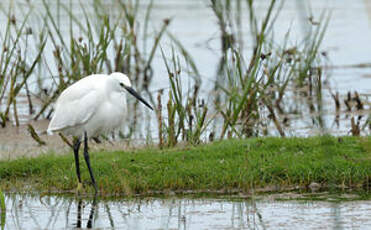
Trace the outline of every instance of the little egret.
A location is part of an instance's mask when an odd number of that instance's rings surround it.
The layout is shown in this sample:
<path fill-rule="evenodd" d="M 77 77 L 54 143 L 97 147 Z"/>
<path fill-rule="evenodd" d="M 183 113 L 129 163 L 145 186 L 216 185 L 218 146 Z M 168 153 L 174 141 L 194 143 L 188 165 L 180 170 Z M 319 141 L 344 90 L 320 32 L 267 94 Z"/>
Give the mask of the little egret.
<path fill-rule="evenodd" d="M 88 149 L 88 137 L 96 137 L 102 134 L 112 131 L 124 122 L 127 114 L 126 91 L 138 99 L 152 110 L 154 109 L 132 88 L 129 78 L 123 73 L 116 72 L 109 75 L 99 74 L 95 74 L 85 77 L 71 85 L 63 91 L 57 100 L 54 114 L 50 122 L 47 130 L 48 134 L 61 133 L 65 135 L 74 137 L 73 146 L 78 184 L 78 191 L 82 188 L 80 173 L 78 153 L 82 140 L 84 141 L 84 156 L 95 191 L 97 194 L 97 187 L 90 164 Z"/>

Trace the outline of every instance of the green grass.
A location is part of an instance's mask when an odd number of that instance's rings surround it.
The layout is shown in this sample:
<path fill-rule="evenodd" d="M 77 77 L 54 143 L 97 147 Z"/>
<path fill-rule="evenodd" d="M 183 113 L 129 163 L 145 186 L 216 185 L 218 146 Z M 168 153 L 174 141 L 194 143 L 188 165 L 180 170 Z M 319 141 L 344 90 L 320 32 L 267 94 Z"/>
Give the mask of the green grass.
<path fill-rule="evenodd" d="M 254 138 L 243 140 L 228 140 L 192 147 L 181 147 L 161 150 L 156 148 L 150 148 L 126 152 L 97 152 L 91 153 L 91 161 L 101 194 L 110 196 L 142 194 L 150 194 L 155 191 L 160 192 L 192 190 L 203 191 L 236 191 L 248 192 L 252 189 L 276 186 L 283 188 L 291 186 L 307 186 L 312 182 L 316 182 L 328 188 L 341 186 L 362 188 L 368 191 L 371 172 L 371 138 L 344 137 L 340 138 L 321 136 L 323 137 L 299 138 Z M 61 156 L 50 154 L 30 159 L 22 159 L 0 162 L 0 189 L 7 191 L 35 191 L 44 193 L 67 192 L 73 191 L 77 185 L 73 153 Z M 82 177 L 84 181 L 90 181 L 86 166 L 82 163 Z M 93 188 L 86 183 L 85 188 L 87 192 L 91 192 Z"/>
<path fill-rule="evenodd" d="M 4 229 L 5 223 L 6 213 L 5 198 L 3 193 L 0 189 L 0 223 L 1 229 Z"/>

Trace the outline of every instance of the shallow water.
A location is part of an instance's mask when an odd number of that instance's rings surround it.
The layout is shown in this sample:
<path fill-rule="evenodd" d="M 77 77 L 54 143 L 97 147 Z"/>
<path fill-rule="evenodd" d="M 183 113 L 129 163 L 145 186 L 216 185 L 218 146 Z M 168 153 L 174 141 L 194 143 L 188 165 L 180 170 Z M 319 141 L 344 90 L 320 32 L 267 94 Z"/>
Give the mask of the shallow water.
<path fill-rule="evenodd" d="M 317 115 L 310 112 L 306 101 L 290 101 L 283 106 L 290 107 L 290 103 L 303 105 L 298 109 L 303 113 L 299 116 L 288 115 L 290 125 L 284 129 L 287 136 L 304 136 L 328 133 L 335 135 L 349 135 L 351 126 L 350 117 L 356 115 L 347 113 L 343 103 L 339 116 L 339 122 L 336 121 L 335 106 L 329 92 L 340 92 L 340 99 L 342 103 L 348 91 L 358 91 L 365 103 L 365 115 L 369 113 L 371 102 L 371 67 L 367 65 L 361 68 L 352 66 L 371 62 L 371 2 L 366 0 L 316 0 L 308 1 L 311 10 L 303 10 L 301 0 L 286 0 L 279 17 L 275 23 L 274 31 L 276 44 L 281 44 L 284 35 L 290 27 L 291 35 L 290 47 L 296 45 L 302 38 L 309 25 L 308 18 L 312 13 L 316 19 L 323 10 L 331 11 L 332 15 L 326 35 L 321 47 L 321 51 L 326 51 L 328 56 L 326 75 L 328 84 L 324 84 L 323 102 L 324 106 L 321 112 L 323 127 L 319 127 L 315 120 Z M 158 31 L 166 17 L 172 19 L 168 30 L 180 40 L 185 48 L 193 57 L 202 77 L 201 96 L 212 104 L 212 98 L 208 90 L 214 86 L 216 71 L 220 56 L 219 26 L 207 0 L 164 0 L 154 2 L 150 24 L 150 28 Z M 13 130 L 0 131 L 0 158 L 10 158 L 13 153 L 18 156 L 27 155 L 28 151 L 36 154 L 52 150 L 56 152 L 64 152 L 63 143 L 58 136 L 45 139 L 54 147 L 37 150 L 38 144 L 28 137 L 26 127 Z M 155 56 L 153 64 L 154 72 L 154 79 L 150 88 L 155 98 L 159 89 L 169 88 L 165 66 L 159 51 Z M 143 128 L 134 136 L 138 139 L 144 139 L 150 135 L 156 142 L 157 136 L 157 123 L 154 113 L 147 115 L 152 118 L 144 126 L 150 126 L 149 130 Z M 21 125 L 27 123 L 33 118 L 28 113 L 27 101 L 25 96 L 20 96 L 17 101 Z M 17 18 L 23 16 L 28 6 L 27 0 L 1 1 L 0 6 L 8 10 L 8 4 L 17 2 L 15 9 Z M 60 24 L 66 31 L 65 36 L 69 37 L 67 12 L 52 6 L 55 2 L 51 6 L 53 16 L 60 15 Z M 50 64 L 51 72 L 41 69 L 42 77 L 49 80 L 44 82 L 44 88 L 50 88 L 50 76 L 56 73 L 56 65 Z M 263 16 L 270 1 L 266 0 L 256 1 L 256 13 L 259 18 Z M 246 28 L 244 36 L 246 53 L 250 55 L 252 48 L 251 39 Z M 35 12 L 43 13 L 44 9 L 40 0 L 34 0 L 32 4 Z M 46 60 L 53 60 L 53 46 L 48 43 L 45 53 Z M 72 0 L 74 14 L 83 16 L 78 0 Z M 160 43 L 168 55 L 170 44 L 169 38 L 164 37 Z M 150 0 L 142 0 L 139 17 L 143 17 Z M 38 131 L 45 130 L 47 120 L 33 123 Z M 32 28 L 41 27 L 39 19 L 30 15 Z M 187 91 L 190 79 L 187 74 L 183 74 L 183 84 Z M 4 14 L 0 14 L 0 31 L 6 28 Z M 269 130 L 269 135 L 279 135 L 274 126 Z M 31 88 L 36 85 L 34 78 L 29 81 Z M 117 14 L 117 7 L 112 6 L 112 15 Z M 92 1 L 84 1 L 83 6 L 90 6 Z M 88 14 L 92 15 L 95 11 L 87 7 Z M 361 131 L 361 135 L 368 135 L 370 130 Z M 362 116 L 361 125 L 365 122 L 368 116 Z M 168 101 L 164 94 L 163 102 Z M 20 140 L 25 141 L 26 145 L 22 145 Z M 123 128 L 128 126 L 124 123 Z"/>
<path fill-rule="evenodd" d="M 5 229 L 65 229 L 82 228 L 109 229 L 220 229 L 358 229 L 364 229 L 371 224 L 370 214 L 371 210 L 371 201 L 367 200 L 357 201 L 306 201 L 292 200 L 280 201 L 271 196 L 265 196 L 258 199 L 237 199 L 233 200 L 221 198 L 169 198 L 165 199 L 151 198 L 128 200 L 102 201 L 82 200 L 75 198 L 52 196 L 34 196 L 10 194 L 6 196 L 6 208 L 7 206 Z"/>

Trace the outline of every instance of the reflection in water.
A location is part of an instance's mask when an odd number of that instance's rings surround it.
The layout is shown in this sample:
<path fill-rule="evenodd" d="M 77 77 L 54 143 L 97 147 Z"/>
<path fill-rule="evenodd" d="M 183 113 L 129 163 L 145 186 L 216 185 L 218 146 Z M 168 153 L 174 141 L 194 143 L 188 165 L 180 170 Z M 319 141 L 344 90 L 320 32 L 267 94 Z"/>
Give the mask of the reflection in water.
<path fill-rule="evenodd" d="M 371 201 L 358 201 L 337 203 L 333 202 L 313 201 L 308 202 L 298 201 L 275 201 L 271 199 L 253 200 L 199 199 L 180 198 L 158 199 L 147 198 L 132 200 L 126 200 L 104 201 L 95 199 L 91 200 L 78 199 L 69 197 L 59 197 L 53 196 L 43 197 L 11 194 L 6 196 L 7 212 L 5 229 L 71 229 L 75 228 L 136 229 L 179 229 L 183 230 L 190 229 L 244 229 L 301 228 L 306 227 L 311 229 L 321 227 L 336 229 L 357 228 L 371 224 L 367 214 L 371 212 Z"/>
<path fill-rule="evenodd" d="M 83 227 L 82 220 L 82 210 L 84 206 L 83 207 L 83 202 L 81 198 L 79 198 L 77 208 L 77 217 L 76 226 L 77 228 L 81 228 Z M 86 228 L 92 228 L 93 226 L 93 219 L 95 211 L 97 205 L 96 201 L 96 197 L 94 197 L 94 199 L 90 208 L 90 213 L 87 221 Z"/>
<path fill-rule="evenodd" d="M 334 217 L 334 225 L 333 229 L 343 229 L 341 221 L 341 211 L 339 203 L 332 203 L 331 206 L 331 213 Z"/>

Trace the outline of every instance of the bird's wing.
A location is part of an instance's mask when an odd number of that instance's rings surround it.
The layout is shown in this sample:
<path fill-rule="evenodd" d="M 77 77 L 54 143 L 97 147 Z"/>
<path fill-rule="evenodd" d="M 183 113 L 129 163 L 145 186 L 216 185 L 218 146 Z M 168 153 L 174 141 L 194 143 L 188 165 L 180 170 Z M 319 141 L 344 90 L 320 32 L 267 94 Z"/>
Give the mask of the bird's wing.
<path fill-rule="evenodd" d="M 84 124 L 91 118 L 96 111 L 102 99 L 97 89 L 87 87 L 83 87 L 81 83 L 80 85 L 74 87 L 74 85 L 64 91 L 61 95 L 56 104 L 55 113 L 49 125 L 48 130 L 49 133 L 67 128 L 68 127 L 72 127 Z"/>

